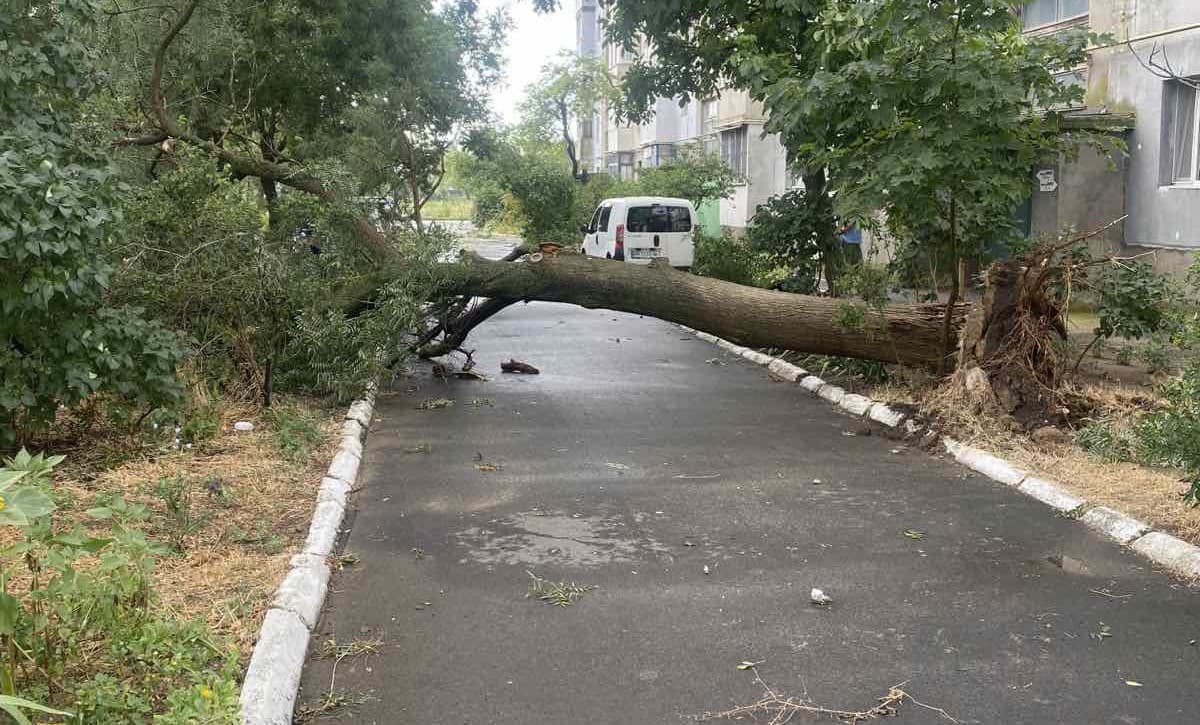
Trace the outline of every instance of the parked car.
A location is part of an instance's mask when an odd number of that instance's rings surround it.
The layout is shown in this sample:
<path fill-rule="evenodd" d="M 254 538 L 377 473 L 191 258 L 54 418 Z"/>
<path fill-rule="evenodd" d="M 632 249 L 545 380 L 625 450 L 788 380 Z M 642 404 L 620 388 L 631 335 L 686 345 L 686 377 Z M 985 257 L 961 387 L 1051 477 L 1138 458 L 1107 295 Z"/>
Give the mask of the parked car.
<path fill-rule="evenodd" d="M 605 200 L 599 204 L 589 224 L 581 228 L 584 235 L 582 253 L 589 256 L 620 260 L 637 264 L 647 264 L 653 259 L 666 258 L 671 265 L 678 268 L 691 268 L 694 257 L 694 234 L 697 227 L 695 210 L 688 200 L 663 197 L 626 197 Z"/>

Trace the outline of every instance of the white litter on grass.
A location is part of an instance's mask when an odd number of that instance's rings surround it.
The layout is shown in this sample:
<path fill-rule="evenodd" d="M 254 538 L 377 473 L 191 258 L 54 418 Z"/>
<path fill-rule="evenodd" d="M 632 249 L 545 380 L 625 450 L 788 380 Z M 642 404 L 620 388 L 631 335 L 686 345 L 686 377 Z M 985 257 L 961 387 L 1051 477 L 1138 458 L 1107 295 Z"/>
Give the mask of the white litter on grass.
<path fill-rule="evenodd" d="M 235 431 L 242 432 L 250 432 L 254 430 L 254 424 L 248 421 L 236 421 L 233 427 Z"/>
<path fill-rule="evenodd" d="M 825 606 L 833 603 L 833 599 L 825 593 L 820 588 L 813 588 L 810 593 L 810 599 L 813 604 Z"/>

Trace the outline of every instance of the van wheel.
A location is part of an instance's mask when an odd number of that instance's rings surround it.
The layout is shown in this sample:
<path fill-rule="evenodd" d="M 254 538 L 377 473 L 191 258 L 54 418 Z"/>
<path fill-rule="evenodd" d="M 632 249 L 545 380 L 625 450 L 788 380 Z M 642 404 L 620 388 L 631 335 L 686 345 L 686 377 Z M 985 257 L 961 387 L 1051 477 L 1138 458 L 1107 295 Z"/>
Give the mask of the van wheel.
<path fill-rule="evenodd" d="M 606 259 L 612 260 L 612 256 L 611 252 L 607 252 L 609 253 L 606 253 Z"/>
<path fill-rule="evenodd" d="M 581 247 L 581 255 L 586 256 L 586 247 Z"/>

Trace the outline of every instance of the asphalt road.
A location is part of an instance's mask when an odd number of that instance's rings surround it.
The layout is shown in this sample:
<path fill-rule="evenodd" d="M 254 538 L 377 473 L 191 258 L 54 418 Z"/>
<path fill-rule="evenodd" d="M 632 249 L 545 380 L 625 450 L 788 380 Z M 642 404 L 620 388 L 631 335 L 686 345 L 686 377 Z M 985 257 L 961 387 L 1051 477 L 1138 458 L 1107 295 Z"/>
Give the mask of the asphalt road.
<path fill-rule="evenodd" d="M 355 704 L 334 709 L 322 722 L 430 725 L 528 725 L 536 723 L 656 725 L 759 700 L 764 689 L 737 663 L 750 660 L 773 691 L 837 709 L 869 709 L 893 684 L 964 723 L 1200 723 L 1194 690 L 1200 662 L 1199 594 L 1033 500 L 930 454 L 880 436 L 813 396 L 662 322 L 606 312 L 535 303 L 511 308 L 479 329 L 471 341 L 488 382 L 433 380 L 426 369 L 380 398 L 345 550 L 360 558 L 335 576 L 313 653 L 325 642 L 381 641 L 376 653 L 335 661 L 314 656 L 306 671 L 301 702 L 311 706 L 332 688 Z M 528 598 L 529 571 L 544 579 L 595 587 L 566 608 Z M 900 706 L 897 724 L 951 722 L 911 702 Z M 540 367 L 540 376 L 501 376 L 498 363 L 512 356 Z M 828 608 L 809 603 L 813 586 L 835 598 Z M 454 400 L 449 408 L 418 410 L 423 400 Z M 829 721 L 803 714 L 792 723 Z"/>

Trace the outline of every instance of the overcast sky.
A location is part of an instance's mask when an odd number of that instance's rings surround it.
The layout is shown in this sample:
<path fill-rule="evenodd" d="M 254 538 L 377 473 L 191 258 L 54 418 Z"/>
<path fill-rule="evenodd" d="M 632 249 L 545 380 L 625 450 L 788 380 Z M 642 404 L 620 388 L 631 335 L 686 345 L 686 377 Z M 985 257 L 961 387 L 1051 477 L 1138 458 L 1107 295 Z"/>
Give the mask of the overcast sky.
<path fill-rule="evenodd" d="M 492 107 L 504 122 L 516 121 L 516 109 L 524 95 L 525 86 L 535 80 L 542 66 L 564 49 L 575 49 L 575 0 L 563 0 L 561 9 L 550 15 L 534 13 L 530 0 L 483 0 L 480 7 L 487 9 L 508 5 L 514 25 L 507 39 L 505 53 L 507 60 L 506 70 L 507 84 L 493 93 Z"/>

